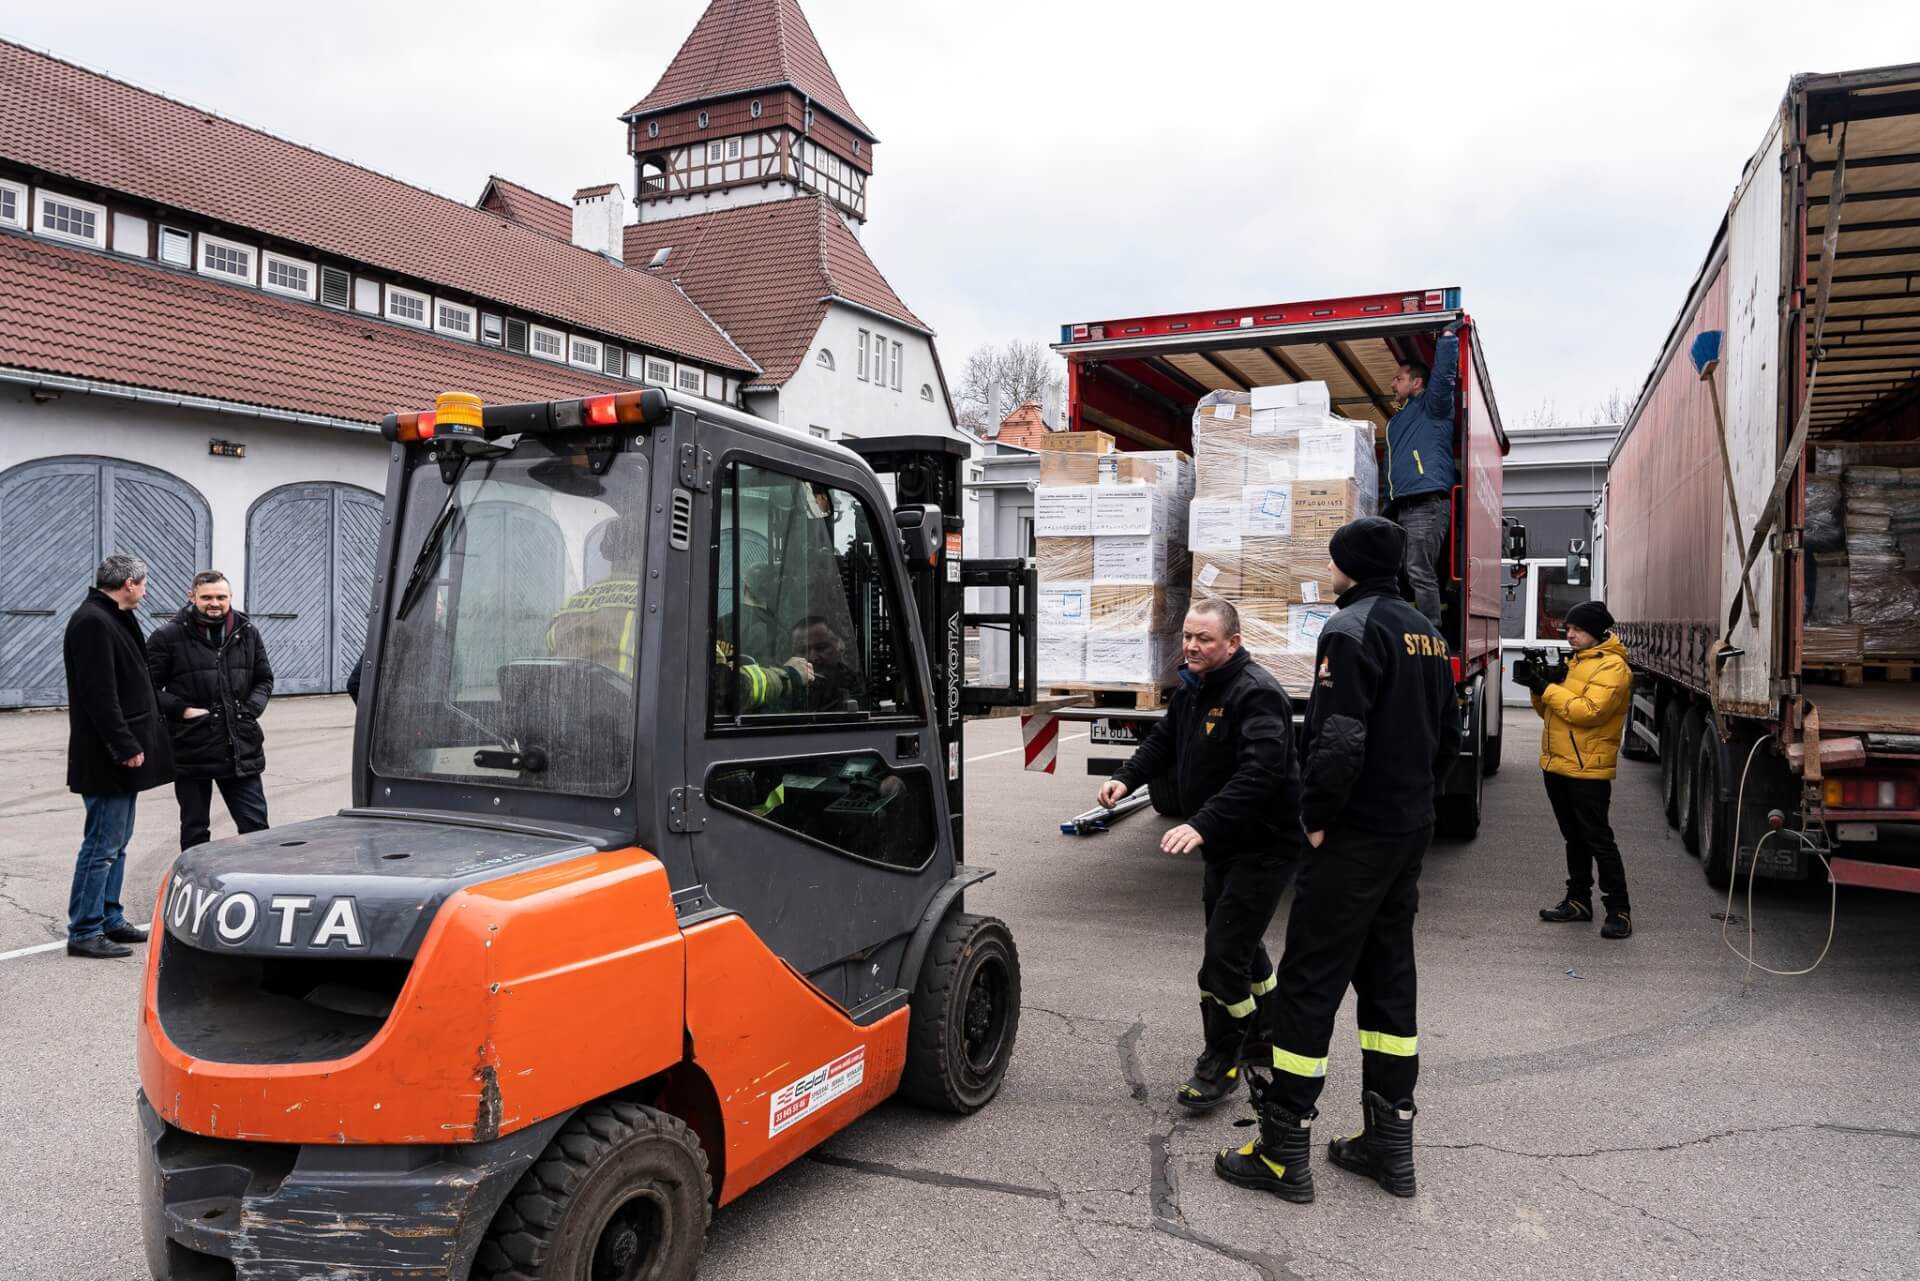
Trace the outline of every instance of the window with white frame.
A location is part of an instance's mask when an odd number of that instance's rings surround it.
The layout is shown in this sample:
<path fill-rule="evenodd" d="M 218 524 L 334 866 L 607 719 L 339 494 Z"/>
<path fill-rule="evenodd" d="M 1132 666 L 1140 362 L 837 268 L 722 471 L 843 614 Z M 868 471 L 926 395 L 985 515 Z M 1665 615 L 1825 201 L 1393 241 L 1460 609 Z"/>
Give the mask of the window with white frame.
<path fill-rule="evenodd" d="M 431 301 L 428 296 L 391 285 L 386 288 L 385 313 L 387 319 L 421 328 L 429 328 Z"/>
<path fill-rule="evenodd" d="M 603 348 L 599 342 L 586 338 L 575 336 L 570 340 L 570 363 L 581 368 L 600 369 L 603 357 Z"/>
<path fill-rule="evenodd" d="M 809 425 L 808 430 L 810 435 L 815 438 L 825 440 L 831 439 L 831 433 L 829 428 L 815 425 Z"/>
<path fill-rule="evenodd" d="M 873 338 L 873 381 L 877 388 L 886 386 L 885 367 L 887 341 L 883 335 L 875 334 Z"/>
<path fill-rule="evenodd" d="M 866 382 L 869 378 L 869 347 L 870 331 L 862 329 L 858 331 L 859 350 L 857 372 L 858 379 Z"/>
<path fill-rule="evenodd" d="M 482 342 L 497 346 L 502 343 L 503 331 L 502 316 L 483 312 L 480 319 L 480 337 Z"/>
<path fill-rule="evenodd" d="M 567 355 L 566 337 L 561 332 L 537 326 L 530 326 L 530 349 L 532 354 L 538 357 L 558 362 L 565 362 Z"/>
<path fill-rule="evenodd" d="M 920 389 L 920 398 L 924 401 L 931 403 L 934 399 L 933 391 L 930 384 L 923 384 Z"/>
<path fill-rule="evenodd" d="M 25 229 L 28 201 L 28 188 L 23 184 L 0 178 L 0 224 Z"/>
<path fill-rule="evenodd" d="M 256 250 L 250 246 L 204 234 L 198 237 L 198 270 L 202 273 L 251 284 L 255 283 Z"/>
<path fill-rule="evenodd" d="M 35 230 L 42 235 L 104 249 L 106 245 L 106 208 L 102 205 L 57 194 L 40 189 L 35 209 Z"/>
<path fill-rule="evenodd" d="M 833 371 L 836 367 L 834 357 L 829 349 L 823 348 L 819 351 L 817 358 L 817 365 L 829 371 Z"/>
<path fill-rule="evenodd" d="M 193 261 L 192 234 L 179 228 L 162 227 L 159 234 L 160 257 L 163 262 L 180 267 L 190 267 Z"/>
<path fill-rule="evenodd" d="M 645 361 L 644 381 L 663 386 L 672 386 L 674 377 L 674 371 L 672 363 L 661 358 L 648 356 Z"/>
<path fill-rule="evenodd" d="M 902 389 L 902 367 L 903 344 L 899 342 L 892 342 L 890 353 L 889 381 L 892 388 L 897 391 Z"/>
<path fill-rule="evenodd" d="M 112 246 L 115 252 L 130 256 L 145 258 L 150 256 L 150 224 L 146 218 L 116 209 L 112 216 Z"/>
<path fill-rule="evenodd" d="M 434 327 L 437 332 L 471 341 L 475 336 L 477 313 L 474 307 L 441 299 L 435 299 Z"/>
<path fill-rule="evenodd" d="M 270 291 L 301 297 L 311 300 L 316 297 L 316 264 L 288 257 L 268 251 L 262 255 L 263 274 L 262 287 Z"/>
<path fill-rule="evenodd" d="M 702 391 L 703 382 L 701 370 L 693 367 L 681 367 L 678 373 L 678 386 L 680 390 L 698 394 Z"/>
<path fill-rule="evenodd" d="M 738 159 L 741 153 L 741 140 L 737 137 L 727 139 L 727 159 Z"/>
<path fill-rule="evenodd" d="M 723 159 L 723 144 L 717 140 L 708 144 L 707 151 L 707 161 L 712 162 L 717 162 Z"/>

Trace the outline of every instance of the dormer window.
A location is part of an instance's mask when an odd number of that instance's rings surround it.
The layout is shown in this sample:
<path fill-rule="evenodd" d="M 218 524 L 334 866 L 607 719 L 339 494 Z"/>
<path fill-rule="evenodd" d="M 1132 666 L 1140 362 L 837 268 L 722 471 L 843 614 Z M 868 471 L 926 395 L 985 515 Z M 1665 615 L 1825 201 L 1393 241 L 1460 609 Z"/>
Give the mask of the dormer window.
<path fill-rule="evenodd" d="M 418 328 L 429 328 L 430 299 L 426 295 L 392 286 L 386 288 L 385 313 L 387 319 Z"/>
<path fill-rule="evenodd" d="M 503 333 L 502 317 L 495 314 L 482 313 L 481 318 L 481 342 L 496 346 L 502 345 Z"/>
<path fill-rule="evenodd" d="M 199 237 L 198 270 L 203 274 L 218 276 L 252 285 L 255 281 L 256 252 L 253 247 L 204 234 Z"/>
<path fill-rule="evenodd" d="M 162 227 L 159 236 L 160 258 L 164 263 L 183 268 L 190 267 L 193 262 L 192 234 L 179 228 Z"/>
<path fill-rule="evenodd" d="M 477 315 L 474 307 L 445 300 L 436 300 L 434 329 L 438 332 L 470 341 L 474 338 Z"/>
<path fill-rule="evenodd" d="M 312 300 L 316 297 L 316 264 L 268 252 L 263 255 L 264 274 L 262 284 L 269 291 Z"/>
<path fill-rule="evenodd" d="M 703 381 L 700 369 L 692 367 L 681 367 L 678 372 L 678 386 L 680 390 L 697 394 L 701 393 Z"/>
<path fill-rule="evenodd" d="M 645 359 L 644 380 L 649 383 L 662 386 L 672 386 L 674 371 L 672 363 L 663 359 L 649 356 Z"/>
<path fill-rule="evenodd" d="M 597 370 L 602 367 L 603 355 L 602 345 L 596 341 L 576 336 L 571 339 L 570 350 L 570 363 L 578 367 Z"/>
<path fill-rule="evenodd" d="M 534 356 L 551 361 L 564 363 L 567 358 L 566 338 L 562 333 L 535 325 L 530 327 L 530 351 Z"/>
<path fill-rule="evenodd" d="M 24 229 L 26 225 L 26 214 L 28 203 L 28 188 L 23 184 L 0 178 L 0 225 Z"/>
<path fill-rule="evenodd" d="M 83 244 L 102 249 L 106 248 L 106 208 L 102 205 L 56 194 L 40 189 L 36 206 L 36 232 L 48 237 Z"/>

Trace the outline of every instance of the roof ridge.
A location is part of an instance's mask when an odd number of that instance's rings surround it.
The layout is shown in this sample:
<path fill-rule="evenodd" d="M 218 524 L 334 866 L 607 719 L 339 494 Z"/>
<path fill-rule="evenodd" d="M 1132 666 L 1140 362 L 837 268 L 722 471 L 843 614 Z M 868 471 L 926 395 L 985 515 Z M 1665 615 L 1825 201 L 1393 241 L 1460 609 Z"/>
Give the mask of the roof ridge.
<path fill-rule="evenodd" d="M 825 219 L 831 212 L 826 206 L 826 198 L 818 193 L 810 193 L 809 197 L 816 203 L 816 249 L 819 272 L 828 294 L 832 296 L 839 296 L 840 288 L 834 276 L 828 255 L 827 230 Z"/>
<path fill-rule="evenodd" d="M 558 205 L 564 205 L 566 202 L 556 197 L 550 196 L 529 185 L 507 177 L 496 172 L 488 174 L 488 185 L 499 183 L 514 188 L 541 199 L 550 201 Z M 485 193 L 483 188 L 483 197 Z"/>
<path fill-rule="evenodd" d="M 728 329 L 708 313 L 680 284 L 677 277 L 669 282 L 676 291 L 731 344 L 746 357 L 756 378 L 765 372 L 764 368 L 740 342 L 736 341 Z"/>
<path fill-rule="evenodd" d="M 866 259 L 869 266 L 885 288 L 929 338 L 937 336 L 937 332 L 914 312 L 888 278 L 857 236 L 842 221 L 841 225 L 858 250 Z M 839 218 L 838 210 L 829 210 L 835 218 Z M 825 202 L 825 197 L 816 194 L 815 198 Z M 823 243 L 822 255 L 824 264 L 825 252 Z"/>

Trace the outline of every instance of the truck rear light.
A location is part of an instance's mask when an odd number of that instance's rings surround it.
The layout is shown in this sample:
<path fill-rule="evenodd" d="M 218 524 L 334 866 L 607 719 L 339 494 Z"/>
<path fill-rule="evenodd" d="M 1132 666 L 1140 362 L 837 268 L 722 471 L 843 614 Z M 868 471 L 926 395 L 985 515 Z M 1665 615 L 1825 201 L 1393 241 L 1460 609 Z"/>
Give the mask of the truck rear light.
<path fill-rule="evenodd" d="M 1920 808 L 1920 782 L 1911 780 L 1862 778 L 1827 779 L 1823 791 L 1824 802 L 1830 808 L 1854 810 L 1872 809 L 1905 810 Z"/>
<path fill-rule="evenodd" d="M 382 423 L 381 432 L 388 440 L 406 444 L 414 444 L 433 439 L 436 414 L 431 411 L 421 412 L 386 415 Z"/>
<path fill-rule="evenodd" d="M 1457 686 L 1462 680 L 1464 671 L 1462 658 L 1456 655 L 1449 658 L 1453 681 Z"/>
<path fill-rule="evenodd" d="M 596 426 L 610 426 L 618 424 L 638 424 L 647 421 L 648 411 L 644 403 L 645 391 L 635 391 L 587 398 L 581 402 L 583 422 Z"/>

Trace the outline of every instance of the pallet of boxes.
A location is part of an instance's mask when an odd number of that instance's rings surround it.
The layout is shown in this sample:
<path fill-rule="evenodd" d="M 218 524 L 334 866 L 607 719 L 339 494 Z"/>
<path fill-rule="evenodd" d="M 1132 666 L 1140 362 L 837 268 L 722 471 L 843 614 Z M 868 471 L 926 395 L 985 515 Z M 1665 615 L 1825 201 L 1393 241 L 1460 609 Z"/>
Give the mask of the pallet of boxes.
<path fill-rule="evenodd" d="M 1052 434 L 1039 442 L 1040 474 L 1035 496 L 1034 534 L 1039 583 L 1038 682 L 1052 694 L 1131 693 L 1135 707 L 1160 706 L 1175 677 L 1180 648 L 1180 630 L 1188 602 L 1187 507 L 1194 485 L 1192 460 L 1182 451 L 1116 452 L 1112 436 L 1098 431 Z"/>
<path fill-rule="evenodd" d="M 1221 597 L 1238 607 L 1244 644 L 1290 693 L 1300 697 L 1310 690 L 1318 635 L 1334 611 L 1335 592 L 1328 571 L 1330 537 L 1346 522 L 1378 511 L 1378 476 L 1372 423 L 1333 416 L 1325 383 L 1311 382 L 1236 392 L 1219 391 L 1202 398 L 1193 418 L 1196 488 L 1189 515 L 1193 599 Z"/>
<path fill-rule="evenodd" d="M 1807 605 L 1803 658 L 1805 668 L 1857 686 L 1868 676 L 1910 681 L 1920 660 L 1920 446 L 1863 444 L 1816 448 L 1814 473 L 1807 477 L 1805 530 Z"/>

